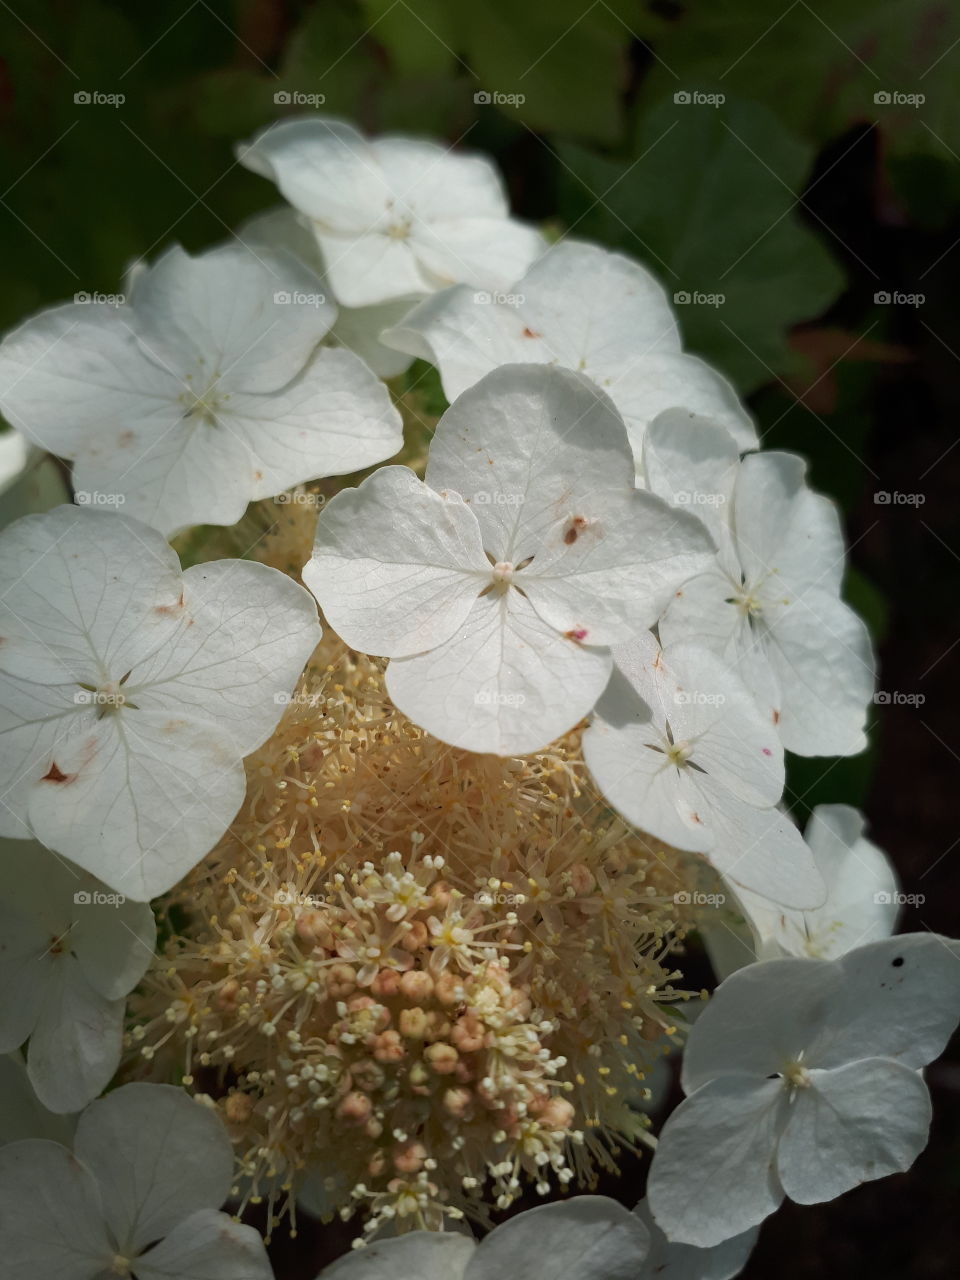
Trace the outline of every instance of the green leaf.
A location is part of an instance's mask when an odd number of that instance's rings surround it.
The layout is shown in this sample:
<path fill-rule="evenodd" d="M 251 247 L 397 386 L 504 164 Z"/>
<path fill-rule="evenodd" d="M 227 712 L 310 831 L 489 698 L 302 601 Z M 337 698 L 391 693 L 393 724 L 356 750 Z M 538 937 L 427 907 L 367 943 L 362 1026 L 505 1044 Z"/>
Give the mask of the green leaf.
<path fill-rule="evenodd" d="M 713 0 L 712 4 L 696 6 L 665 29 L 656 47 L 662 62 L 655 65 L 645 89 L 652 101 L 663 93 L 715 86 L 729 95 L 743 94 L 769 106 L 790 126 L 809 139 L 824 142 L 856 124 L 874 122 L 884 135 L 888 155 L 925 153 L 944 161 L 955 160 L 960 144 L 960 8 L 940 0 L 832 0 L 802 0 L 783 9 L 763 0 Z M 897 95 L 923 95 L 925 102 L 897 101 Z"/>
<path fill-rule="evenodd" d="M 564 210 L 576 233 L 624 249 L 647 263 L 675 298 L 686 345 L 725 371 L 745 394 L 781 373 L 797 370 L 800 362 L 786 343 L 792 325 L 819 316 L 842 291 L 844 277 L 820 239 L 800 221 L 795 209 L 813 159 L 812 149 L 790 134 L 768 110 L 750 103 L 729 102 L 722 107 L 677 104 L 669 99 L 642 118 L 631 161 L 612 161 L 572 145 L 562 146 Z"/>

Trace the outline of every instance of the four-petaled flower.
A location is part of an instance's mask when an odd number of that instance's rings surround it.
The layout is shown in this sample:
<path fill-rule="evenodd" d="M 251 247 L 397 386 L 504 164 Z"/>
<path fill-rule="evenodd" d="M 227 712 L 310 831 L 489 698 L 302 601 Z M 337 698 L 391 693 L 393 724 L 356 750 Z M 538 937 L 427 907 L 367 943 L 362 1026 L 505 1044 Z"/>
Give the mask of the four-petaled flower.
<path fill-rule="evenodd" d="M 382 468 L 360 486 L 337 495 L 320 514 L 314 556 L 302 573 L 331 626 L 355 649 L 391 658 L 386 687 L 397 706 L 419 725 L 453 746 L 505 755 L 536 751 L 574 726 L 594 706 L 612 671 L 610 648 L 652 624 L 678 585 L 709 561 L 709 540 L 697 521 L 633 486 L 633 463 L 624 425 L 606 396 L 581 374 L 533 365 L 500 368 L 458 399 L 440 421 L 430 451 L 425 484 L 404 467 Z"/>

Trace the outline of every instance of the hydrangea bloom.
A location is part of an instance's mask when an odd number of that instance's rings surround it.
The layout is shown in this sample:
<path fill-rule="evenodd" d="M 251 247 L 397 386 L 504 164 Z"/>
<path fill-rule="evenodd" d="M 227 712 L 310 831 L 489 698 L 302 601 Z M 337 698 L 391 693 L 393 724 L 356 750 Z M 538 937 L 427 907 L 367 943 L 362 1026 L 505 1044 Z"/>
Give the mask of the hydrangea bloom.
<path fill-rule="evenodd" d="M 238 152 L 243 165 L 272 180 L 292 206 L 308 217 L 323 254 L 326 274 L 338 300 L 348 307 L 365 307 L 394 299 L 421 296 L 461 280 L 482 288 L 502 288 L 521 275 L 544 247 L 540 233 L 510 218 L 505 194 L 495 167 L 483 157 L 453 152 L 434 142 L 393 136 L 369 140 L 344 121 L 313 116 L 271 124 Z"/>
<path fill-rule="evenodd" d="M 30 318 L 0 344 L 0 407 L 11 422 L 45 450 L 74 461 L 74 484 L 81 501 L 116 507 L 169 533 L 200 522 L 230 524 L 240 519 L 249 501 L 270 496 L 312 478 L 350 472 L 390 457 L 401 445 L 400 420 L 385 389 L 353 352 L 316 346 L 334 324 L 335 307 L 318 299 L 316 277 L 286 253 L 256 254 L 234 243 L 192 258 L 177 246 L 167 251 L 152 268 L 136 274 L 131 300 L 120 307 L 78 303 L 55 307 Z"/>
<path fill-rule="evenodd" d="M 156 929 L 150 907 L 107 892 L 102 884 L 32 842 L 1 841 L 0 866 L 5 899 L 0 905 L 0 1053 L 16 1049 L 30 1037 L 26 1071 L 39 1099 L 49 1110 L 61 1113 L 78 1111 L 106 1087 L 120 1063 L 125 997 L 139 981 L 153 956 Z"/>
<path fill-rule="evenodd" d="M 663 410 L 676 407 L 713 416 L 733 434 L 742 449 L 757 444 L 755 427 L 726 380 L 696 357 L 683 353 L 677 325 L 664 291 L 647 270 L 625 256 L 582 243 L 564 241 L 548 250 L 507 292 L 491 296 L 461 285 L 426 300 L 383 336 L 388 344 L 438 365 L 447 399 L 453 399 L 501 364 L 535 362 L 559 365 L 586 373 L 611 397 L 623 418 L 638 458 L 646 425 Z"/>
<path fill-rule="evenodd" d="M 799 907 L 820 905 L 824 898 L 824 886 L 809 850 L 791 821 L 775 807 L 781 796 L 784 782 L 783 754 L 774 728 L 762 717 L 744 686 L 715 655 L 695 644 L 677 644 L 664 652 L 650 632 L 613 650 L 617 670 L 584 737 L 584 758 L 601 791 L 630 822 L 677 848 L 704 853 L 723 876 L 778 903 Z"/>
<path fill-rule="evenodd" d="M 908 1168 L 926 1143 L 931 1099 L 919 1070 L 941 1053 L 960 1016 L 960 952 L 957 944 L 932 934 L 911 934 L 866 945 L 834 961 L 786 958 L 750 965 L 725 979 L 692 1029 L 683 1059 L 682 1084 L 688 1096 L 670 1117 L 660 1137 L 649 1180 L 648 1197 L 653 1215 L 670 1240 L 708 1247 L 757 1225 L 787 1197 L 804 1205 L 832 1199 L 860 1183 Z"/>
<path fill-rule="evenodd" d="M 26 1276 L 55 1280 L 95 1280 L 103 1276 L 161 1280 L 272 1280 L 272 1272 L 258 1232 L 217 1211 L 231 1189 L 232 1157 L 229 1139 L 216 1115 L 172 1086 L 132 1083 L 91 1104 L 78 1120 L 72 1152 L 56 1142 L 26 1139 L 0 1147 L 0 1279 L 21 1280 Z"/>
<path fill-rule="evenodd" d="M 453 1233 L 419 1232 L 374 1242 L 325 1269 L 317 1280 L 399 1280 L 408 1276 L 423 1280 L 499 1280 L 522 1276 L 526 1280 L 554 1280 L 560 1260 L 565 1280 L 643 1280 L 647 1273 L 640 1269 L 648 1248 L 648 1232 L 639 1219 L 613 1200 L 598 1196 L 581 1196 L 564 1203 L 544 1205 L 522 1213 L 493 1230 L 478 1246 L 470 1237 Z"/>
<path fill-rule="evenodd" d="M 745 891 L 738 892 L 758 959 L 787 955 L 835 959 L 854 948 L 892 935 L 898 912 L 898 883 L 893 869 L 883 852 L 863 836 L 865 819 L 857 810 L 845 805 L 821 805 L 812 812 L 804 836 L 827 888 L 827 900 L 821 907 L 801 912 L 778 908 L 765 899 Z M 750 956 L 742 954 L 738 963 L 745 963 Z"/>
<path fill-rule="evenodd" d="M 31 833 L 130 898 L 145 899 L 167 890 L 215 843 L 240 805 L 245 787 L 242 757 L 266 739 L 321 632 L 310 595 L 284 575 L 262 565 L 225 559 L 181 572 L 177 556 L 158 532 L 125 517 L 67 506 L 17 521 L 0 535 L 0 577 L 10 585 L 0 601 L 0 834 L 17 837 Z"/>
<path fill-rule="evenodd" d="M 806 755 L 858 753 L 867 744 L 863 727 L 875 680 L 869 633 L 861 618 L 839 598 L 846 552 L 835 504 L 806 488 L 804 460 L 785 453 L 757 453 L 738 460 L 738 443 L 716 423 L 676 410 L 662 414 L 647 433 L 642 460 L 652 492 L 701 515 L 718 545 L 718 556 L 709 570 L 683 585 L 659 625 L 665 644 L 695 635 L 737 667 L 789 750 Z"/>
<path fill-rule="evenodd" d="M 633 463 L 624 425 L 609 401 L 582 375 L 534 366 L 509 366 L 495 371 L 455 402 L 441 420 L 431 447 L 425 484 L 406 468 L 382 468 L 355 490 L 339 493 L 320 514 L 314 555 L 302 574 L 334 629 L 354 648 L 391 658 L 386 685 L 392 699 L 410 718 L 446 742 L 478 751 L 512 754 L 535 751 L 571 728 L 595 704 L 613 668 L 609 648 L 651 624 L 678 585 L 708 561 L 708 541 L 697 521 L 633 486 Z"/>

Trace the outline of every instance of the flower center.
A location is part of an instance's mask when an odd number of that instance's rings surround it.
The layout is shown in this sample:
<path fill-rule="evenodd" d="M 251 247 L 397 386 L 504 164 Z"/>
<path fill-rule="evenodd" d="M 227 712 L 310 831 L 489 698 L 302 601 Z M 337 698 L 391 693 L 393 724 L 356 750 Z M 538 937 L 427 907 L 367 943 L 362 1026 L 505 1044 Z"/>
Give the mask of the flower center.
<path fill-rule="evenodd" d="M 788 1064 L 782 1073 L 785 1087 L 794 1088 L 810 1088 L 810 1073 L 800 1062 L 796 1061 Z"/>
<path fill-rule="evenodd" d="M 131 1260 L 120 1254 L 116 1254 L 112 1260 L 110 1271 L 120 1277 L 130 1277 Z"/>
<path fill-rule="evenodd" d="M 399 219 L 388 224 L 386 231 L 387 236 L 391 239 L 401 241 L 409 238 L 411 231 L 411 220 L 408 218 L 404 219 Z"/>
<path fill-rule="evenodd" d="M 217 371 L 207 378 L 205 387 L 199 391 L 194 388 L 194 374 L 187 374 L 184 380 L 185 388 L 178 398 L 185 410 L 184 419 L 205 423 L 209 425 L 217 425 L 217 415 L 230 397 L 219 389 L 221 373 Z"/>

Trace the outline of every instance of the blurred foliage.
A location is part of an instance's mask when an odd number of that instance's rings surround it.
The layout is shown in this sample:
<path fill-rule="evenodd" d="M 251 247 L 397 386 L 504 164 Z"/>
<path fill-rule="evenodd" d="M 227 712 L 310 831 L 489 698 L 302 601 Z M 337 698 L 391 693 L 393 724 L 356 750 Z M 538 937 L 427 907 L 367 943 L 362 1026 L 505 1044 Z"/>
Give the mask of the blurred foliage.
<path fill-rule="evenodd" d="M 854 163 L 867 167 L 857 189 L 870 192 L 866 217 L 882 236 L 908 226 L 947 229 L 960 208 L 960 8 L 949 0 L 795 0 L 782 8 L 765 0 L 550 0 L 313 0 L 24 0 L 0 8 L 0 135 L 3 145 L 3 327 L 42 305 L 84 290 L 117 291 L 130 260 L 152 256 L 173 239 L 194 251 L 224 237 L 246 216 L 275 202 L 272 186 L 237 165 L 234 144 L 285 114 L 316 110 L 347 117 L 369 130 L 419 131 L 495 155 L 520 215 L 630 253 L 650 267 L 675 297 L 686 344 L 719 366 L 751 400 L 767 446 L 799 449 L 810 458 L 812 482 L 853 511 L 868 488 L 867 452 L 879 365 L 905 360 L 892 315 L 872 305 L 871 293 L 886 286 L 844 233 L 847 193 L 832 197 L 834 177 Z M 799 804 L 862 795 L 870 764 L 866 755 L 824 774 L 820 762 L 792 762 L 791 789 Z M 881 633 L 884 602 L 863 575 L 850 574 L 848 594 Z M 442 400 L 435 374 L 418 364 L 404 383 L 431 402 Z M 123 95 L 114 106 L 96 95 Z"/>

